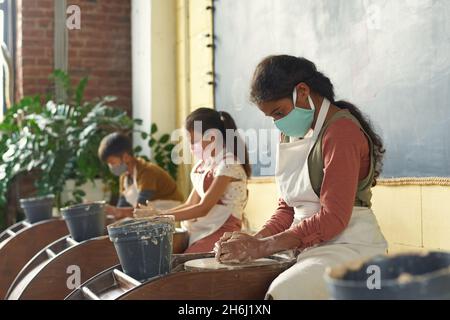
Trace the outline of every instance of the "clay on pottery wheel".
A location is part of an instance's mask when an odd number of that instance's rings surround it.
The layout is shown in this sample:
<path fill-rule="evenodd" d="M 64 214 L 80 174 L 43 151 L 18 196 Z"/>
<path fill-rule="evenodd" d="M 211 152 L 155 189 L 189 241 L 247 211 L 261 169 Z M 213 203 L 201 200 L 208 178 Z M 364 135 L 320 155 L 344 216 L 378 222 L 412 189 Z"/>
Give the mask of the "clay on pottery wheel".
<path fill-rule="evenodd" d="M 224 264 L 219 262 L 214 258 L 207 258 L 203 259 L 199 259 L 187 261 L 184 265 L 186 271 L 211 270 L 222 270 L 224 269 L 229 270 L 233 270 L 245 268 L 272 265 L 278 264 L 277 260 L 267 259 L 267 258 L 255 260 L 247 263 L 237 264 Z"/>

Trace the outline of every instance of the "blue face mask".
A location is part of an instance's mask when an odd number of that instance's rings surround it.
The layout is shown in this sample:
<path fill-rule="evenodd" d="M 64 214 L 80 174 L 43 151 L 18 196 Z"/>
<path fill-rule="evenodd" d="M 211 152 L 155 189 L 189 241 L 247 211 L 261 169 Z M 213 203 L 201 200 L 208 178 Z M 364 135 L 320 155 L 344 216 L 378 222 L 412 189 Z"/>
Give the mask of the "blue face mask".
<path fill-rule="evenodd" d="M 113 175 L 116 176 L 120 177 L 122 174 L 126 173 L 128 169 L 127 165 L 123 162 L 119 165 L 114 166 L 110 166 L 110 170 Z"/>
<path fill-rule="evenodd" d="M 293 98 L 294 104 L 294 109 L 287 115 L 281 119 L 274 122 L 278 129 L 287 136 L 290 137 L 303 138 L 307 134 L 311 127 L 314 119 L 315 107 L 312 98 L 308 97 L 312 109 L 305 109 L 296 107 L 297 99 L 297 91 L 298 90 L 294 89 L 294 94 Z"/>

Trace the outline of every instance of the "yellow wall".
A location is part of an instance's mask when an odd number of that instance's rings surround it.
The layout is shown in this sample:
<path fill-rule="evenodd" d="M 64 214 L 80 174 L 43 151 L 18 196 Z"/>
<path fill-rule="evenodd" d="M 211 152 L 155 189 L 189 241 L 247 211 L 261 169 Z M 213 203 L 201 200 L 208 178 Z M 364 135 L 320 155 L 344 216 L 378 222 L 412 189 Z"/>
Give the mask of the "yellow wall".
<path fill-rule="evenodd" d="M 178 128 L 182 127 L 184 119 L 186 118 L 190 111 L 190 91 L 189 84 L 190 64 L 188 63 L 189 59 L 189 31 L 188 6 L 188 0 L 176 0 L 176 71 L 176 119 L 176 123 Z M 189 193 L 191 186 L 189 179 L 189 166 L 180 166 L 178 173 L 179 177 L 177 183 L 179 188 L 186 197 Z"/>
<path fill-rule="evenodd" d="M 174 13 L 176 9 L 176 0 L 151 0 L 151 53 L 152 69 L 151 78 L 152 98 L 151 96 L 152 121 L 158 124 L 160 133 L 171 133 L 176 127 L 176 95 L 174 94 L 176 90 L 176 59 L 177 55 L 175 50 L 176 40 L 176 21 Z"/>
<path fill-rule="evenodd" d="M 198 108 L 205 107 L 212 108 L 214 104 L 213 67 L 213 48 L 207 45 L 212 44 L 212 35 L 213 25 L 211 12 L 212 0 L 176 0 L 176 50 L 177 56 L 176 60 L 177 72 L 177 99 L 176 103 L 177 107 L 177 115 L 176 117 L 177 127 L 181 127 L 185 119 L 190 112 Z M 189 177 L 191 166 L 184 165 L 179 168 L 179 178 L 178 185 L 182 192 L 187 196 L 191 188 Z"/>
<path fill-rule="evenodd" d="M 392 250 L 407 250 L 413 248 L 437 249 L 450 250 L 450 187 L 430 186 L 401 186 L 395 187 L 389 186 L 379 186 L 374 189 L 374 209 L 379 221 L 381 227 L 388 241 L 391 246 Z"/>
<path fill-rule="evenodd" d="M 213 47 L 208 47 L 212 42 L 212 32 L 213 26 L 212 21 L 211 10 L 207 8 L 212 6 L 212 0 L 176 0 L 176 18 L 177 16 L 176 31 L 177 71 L 177 90 L 178 96 L 177 103 L 178 111 L 177 124 L 181 126 L 184 120 L 189 113 L 194 110 L 201 107 L 213 107 L 214 101 L 214 86 L 212 85 L 213 77 Z"/>
<path fill-rule="evenodd" d="M 373 188 L 373 208 L 383 232 L 389 244 L 390 252 L 420 251 L 424 249 L 441 250 L 450 250 L 450 187 L 428 186 L 380 186 Z M 249 221 L 249 227 L 253 230 L 258 230 L 276 209 L 278 192 L 273 179 L 256 179 L 249 184 L 250 197 L 246 212 L 246 216 Z"/>
<path fill-rule="evenodd" d="M 190 110 L 192 111 L 198 108 L 205 107 L 212 108 L 214 104 L 213 67 L 213 57 L 214 49 L 210 46 L 214 43 L 212 39 L 213 27 L 212 11 L 211 8 L 213 0 L 188 0 L 189 30 L 188 34 L 190 51 L 189 57 L 190 67 L 189 79 L 190 87 Z"/>
<path fill-rule="evenodd" d="M 389 243 L 390 252 L 403 252 L 412 250 L 437 249 L 450 250 L 450 187 L 426 186 L 380 186 L 374 188 L 373 208 L 385 236 Z M 182 121 L 189 112 L 199 107 L 208 107 L 213 105 L 213 87 L 207 84 L 212 78 L 206 74 L 212 70 L 212 59 L 213 51 L 205 46 L 212 41 L 206 35 L 212 33 L 212 21 L 211 10 L 205 9 L 212 4 L 210 0 L 177 0 L 177 41 L 178 99 L 177 106 L 178 124 Z M 251 230 L 258 230 L 276 209 L 278 194 L 273 179 L 256 179 L 249 183 L 250 198 L 246 210 L 246 217 Z M 186 186 L 190 185 L 187 183 L 188 175 L 184 176 Z"/>
<path fill-rule="evenodd" d="M 176 19 L 175 15 L 176 5 L 176 0 L 154 0 L 150 1 L 132 0 L 132 47 L 133 81 L 133 116 L 143 120 L 143 130 L 149 130 L 152 123 L 157 123 L 159 130 L 159 134 L 171 133 L 176 127 L 176 116 L 177 112 L 176 99 L 176 85 L 177 73 L 176 60 L 177 54 L 175 50 L 176 40 Z M 149 155 L 150 151 L 145 142 L 136 134 L 134 142 L 144 148 L 144 154 Z"/>

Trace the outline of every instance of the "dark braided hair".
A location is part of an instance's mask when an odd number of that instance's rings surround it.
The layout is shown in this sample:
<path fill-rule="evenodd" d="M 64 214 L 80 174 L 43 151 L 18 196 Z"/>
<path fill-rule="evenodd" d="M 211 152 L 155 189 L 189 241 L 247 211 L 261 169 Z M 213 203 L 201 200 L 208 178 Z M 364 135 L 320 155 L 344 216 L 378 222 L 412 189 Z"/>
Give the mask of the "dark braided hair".
<path fill-rule="evenodd" d="M 372 141 L 374 146 L 375 168 L 375 178 L 372 186 L 376 186 L 376 180 L 380 175 L 383 164 L 383 159 L 385 151 L 381 137 L 375 131 L 372 124 L 368 118 L 362 114 L 359 108 L 347 101 L 335 101 L 334 87 L 330 79 L 321 72 L 318 71 L 314 63 L 304 58 L 285 55 L 271 56 L 266 58 L 258 65 L 254 74 L 251 86 L 251 101 L 257 105 L 263 102 L 274 101 L 286 98 L 291 98 L 293 90 L 299 83 L 304 82 L 310 87 L 311 91 L 321 96 L 326 98 L 333 104 L 339 108 L 348 110 L 359 122 Z"/>

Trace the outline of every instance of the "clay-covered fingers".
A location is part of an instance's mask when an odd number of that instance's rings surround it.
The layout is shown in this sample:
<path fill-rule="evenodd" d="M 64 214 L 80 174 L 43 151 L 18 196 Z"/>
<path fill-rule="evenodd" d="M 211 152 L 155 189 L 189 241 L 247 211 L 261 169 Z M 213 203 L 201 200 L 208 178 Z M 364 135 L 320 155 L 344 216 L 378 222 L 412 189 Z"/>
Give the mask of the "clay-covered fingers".
<path fill-rule="evenodd" d="M 221 243 L 229 241 L 227 240 L 236 239 L 242 239 L 248 237 L 249 235 L 245 233 L 241 232 L 228 232 L 224 233 L 222 237 L 221 237 L 219 241 Z"/>
<path fill-rule="evenodd" d="M 219 242 L 217 242 L 214 247 L 213 251 L 215 254 L 215 259 L 220 262 L 221 252 L 221 246 Z"/>
<path fill-rule="evenodd" d="M 234 232 L 225 232 L 219 240 L 218 243 L 222 243 L 227 241 L 232 237 L 233 233 Z"/>
<path fill-rule="evenodd" d="M 224 253 L 228 253 L 230 251 L 229 246 L 227 243 L 228 240 L 221 241 L 219 240 L 215 245 L 214 250 L 213 250 L 215 254 L 215 259 L 220 262 L 222 261 L 222 257 Z M 229 239 L 228 235 L 227 237 L 223 238 L 225 239 Z M 225 245 L 225 252 L 223 249 Z M 230 236 L 231 238 L 231 233 Z"/>
<path fill-rule="evenodd" d="M 220 258 L 222 251 L 222 244 L 226 242 L 230 239 L 231 239 L 233 233 L 231 232 L 227 232 L 223 234 L 223 235 L 215 244 L 213 251 L 214 251 L 216 260 L 220 262 Z"/>
<path fill-rule="evenodd" d="M 240 261 L 235 254 L 229 253 L 227 254 L 223 254 L 220 259 L 219 262 L 226 263 L 234 262 Z"/>
<path fill-rule="evenodd" d="M 235 232 L 231 233 L 225 233 L 222 237 L 216 244 L 214 249 L 216 261 L 217 260 L 220 262 L 241 261 L 245 261 L 250 256 L 250 252 L 248 252 L 248 248 L 250 244 L 254 243 L 256 239 L 252 236 L 246 233 L 242 232 Z"/>
<path fill-rule="evenodd" d="M 246 249 L 242 250 L 242 244 L 236 242 L 236 243 L 227 242 L 224 246 L 221 247 L 221 253 L 219 258 L 218 259 L 219 262 L 224 263 L 239 263 L 250 260 L 249 259 L 249 255 Z"/>
<path fill-rule="evenodd" d="M 237 241 L 234 241 L 230 240 L 228 241 L 217 245 L 216 254 L 216 258 L 219 262 L 223 262 L 225 258 L 227 258 L 231 256 L 234 256 L 235 253 L 238 253 L 237 245 Z"/>

